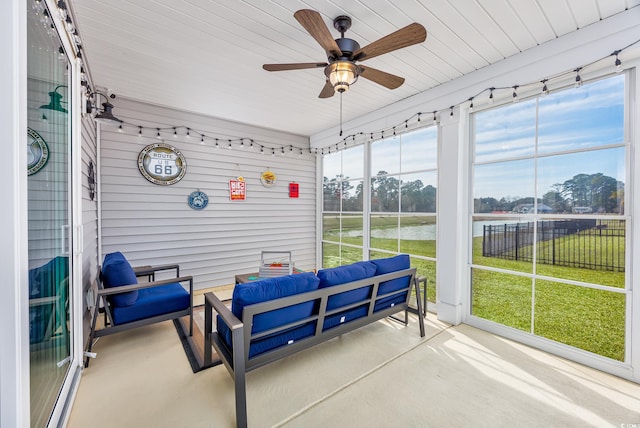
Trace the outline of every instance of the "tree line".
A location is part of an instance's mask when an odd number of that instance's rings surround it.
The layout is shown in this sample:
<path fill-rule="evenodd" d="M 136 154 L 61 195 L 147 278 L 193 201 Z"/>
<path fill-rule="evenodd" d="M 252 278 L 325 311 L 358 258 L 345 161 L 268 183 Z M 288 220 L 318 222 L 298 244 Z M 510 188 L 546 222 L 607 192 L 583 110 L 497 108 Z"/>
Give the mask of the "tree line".
<path fill-rule="evenodd" d="M 545 212 L 560 213 L 610 213 L 623 214 L 624 183 L 601 173 L 593 174 L 578 174 L 562 183 L 557 183 L 537 201 L 539 208 L 545 206 Z M 371 181 L 369 190 L 371 194 L 371 212 L 398 212 L 399 204 L 402 212 L 436 212 L 437 189 L 430 184 L 426 185 L 420 180 L 405 181 L 390 175 L 385 171 L 380 171 Z M 354 185 L 348 177 L 337 176 L 333 178 L 323 177 L 323 189 L 324 211 L 354 211 L 358 212 L 363 210 L 363 184 L 360 180 Z M 479 213 L 504 212 L 522 212 L 520 207 L 533 206 L 534 197 L 514 198 L 501 198 L 485 197 L 474 199 L 474 212 Z"/>

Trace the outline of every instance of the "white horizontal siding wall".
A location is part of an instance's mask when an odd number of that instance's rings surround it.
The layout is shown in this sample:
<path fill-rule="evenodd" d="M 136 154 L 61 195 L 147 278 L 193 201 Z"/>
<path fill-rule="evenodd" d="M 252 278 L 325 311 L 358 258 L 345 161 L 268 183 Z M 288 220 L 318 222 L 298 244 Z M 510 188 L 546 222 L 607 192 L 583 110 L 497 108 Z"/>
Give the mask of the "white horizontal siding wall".
<path fill-rule="evenodd" d="M 118 98 L 114 102 L 114 115 L 125 121 L 121 132 L 114 126 L 101 126 L 101 162 L 102 252 L 122 251 L 133 265 L 181 264 L 181 274 L 194 275 L 194 288 L 199 289 L 232 284 L 235 274 L 257 272 L 262 250 L 291 251 L 296 267 L 306 270 L 315 269 L 315 176 L 315 156 L 310 154 L 308 138 Z M 173 186 L 153 185 L 140 174 L 137 164 L 138 153 L 146 146 L 160 141 L 173 145 L 186 156 L 187 170 L 185 177 Z M 247 184 L 247 197 L 245 201 L 229 201 L 229 180 L 243 176 Z M 204 210 L 193 210 L 187 204 L 189 193 L 199 189 L 209 196 L 209 204 Z M 277 183 L 271 188 L 264 187 L 259 180 L 264 170 L 272 170 L 277 176 Z M 229 151 L 227 139 L 252 138 L 256 147 L 242 149 L 237 141 Z M 182 127 L 191 128 L 190 137 L 185 136 L 185 128 L 178 128 L 179 135 L 174 138 L 172 129 L 162 133 L 162 141 L 156 138 L 156 128 Z M 300 198 L 290 198 L 288 192 L 289 182 L 299 183 Z M 205 144 L 201 143 L 200 133 L 225 141 L 217 150 L 213 140 L 205 138 Z M 138 126 L 144 126 L 143 137 L 138 136 Z M 269 149 L 273 147 L 279 149 L 274 157 Z M 259 144 L 265 145 L 265 154 L 260 153 Z M 284 156 L 280 152 L 281 146 L 287 146 Z"/>

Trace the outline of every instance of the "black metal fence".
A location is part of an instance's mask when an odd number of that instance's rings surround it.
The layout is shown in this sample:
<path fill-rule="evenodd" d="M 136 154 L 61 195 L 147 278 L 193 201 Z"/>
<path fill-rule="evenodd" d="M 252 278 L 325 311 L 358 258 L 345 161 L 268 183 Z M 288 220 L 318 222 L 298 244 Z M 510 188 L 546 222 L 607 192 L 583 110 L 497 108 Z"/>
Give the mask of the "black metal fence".
<path fill-rule="evenodd" d="M 600 270 L 625 272 L 625 220 L 608 220 L 581 219 L 577 220 L 558 220 L 496 225 L 495 224 L 483 225 L 482 256 L 531 262 L 533 261 L 534 239 L 538 241 L 536 259 L 538 263 Z M 537 233 L 533 232 L 537 226 Z"/>

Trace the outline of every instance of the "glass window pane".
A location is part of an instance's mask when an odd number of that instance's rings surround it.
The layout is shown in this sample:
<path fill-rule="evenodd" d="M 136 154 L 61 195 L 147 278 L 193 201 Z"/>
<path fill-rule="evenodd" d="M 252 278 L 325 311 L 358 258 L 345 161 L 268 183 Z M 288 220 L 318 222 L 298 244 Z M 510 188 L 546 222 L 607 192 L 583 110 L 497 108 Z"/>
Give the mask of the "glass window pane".
<path fill-rule="evenodd" d="M 362 212 L 363 208 L 363 180 L 354 181 L 346 180 L 342 182 L 342 211 L 353 212 Z"/>
<path fill-rule="evenodd" d="M 363 246 L 363 218 L 362 214 L 359 215 L 343 215 L 341 219 L 342 228 L 341 235 L 341 242 L 349 244 Z"/>
<path fill-rule="evenodd" d="M 625 294 L 548 281 L 537 280 L 535 287 L 535 319 L 534 334 L 620 361 L 624 361 L 625 341 Z"/>
<path fill-rule="evenodd" d="M 322 247 L 322 255 L 323 259 L 322 266 L 324 268 L 336 267 L 341 265 L 340 252 L 340 245 L 331 243 L 323 242 Z"/>
<path fill-rule="evenodd" d="M 435 216 L 400 216 L 400 252 L 404 253 L 429 257 L 436 257 L 436 233 L 437 225 Z"/>
<path fill-rule="evenodd" d="M 472 269 L 472 306 L 471 311 L 473 315 L 527 332 L 531 332 L 531 314 L 532 280 L 524 277 L 479 269 Z"/>
<path fill-rule="evenodd" d="M 436 303 L 436 262 L 415 257 L 411 257 L 411 267 L 417 268 L 417 277 L 425 277 L 427 280 L 427 301 L 432 303 Z M 415 306 L 415 300 L 412 299 L 412 302 Z M 421 300 L 424 296 L 420 296 Z"/>
<path fill-rule="evenodd" d="M 474 213 L 486 213 L 510 211 L 514 209 L 522 211 L 531 207 L 534 201 L 534 159 L 529 159 L 481 165 L 477 165 L 473 168 L 474 178 Z"/>
<path fill-rule="evenodd" d="M 360 145 L 341 151 L 342 155 L 342 171 L 343 177 L 353 179 L 364 177 L 364 146 Z"/>
<path fill-rule="evenodd" d="M 380 176 L 372 177 L 371 182 L 372 195 L 371 193 L 371 212 L 390 212 L 399 213 L 399 198 L 400 182 L 398 178 L 393 176 Z"/>
<path fill-rule="evenodd" d="M 398 215 L 371 215 L 370 220 L 371 235 L 370 238 L 370 247 L 394 252 L 398 252 Z"/>
<path fill-rule="evenodd" d="M 323 240 L 328 240 L 336 242 L 339 242 L 340 234 L 340 218 L 339 214 L 333 214 L 323 213 Z"/>
<path fill-rule="evenodd" d="M 346 246 L 341 246 L 341 265 L 351 264 L 362 260 L 363 254 L 362 248 L 357 248 Z"/>
<path fill-rule="evenodd" d="M 377 175 L 382 172 L 382 173 L 391 174 L 400 172 L 400 137 L 389 138 L 373 142 L 371 145 L 371 171 L 372 175 Z"/>
<path fill-rule="evenodd" d="M 401 136 L 401 172 L 407 172 L 437 168 L 437 127 L 432 126 L 407 133 Z M 375 174 L 379 171 L 372 170 Z"/>
<path fill-rule="evenodd" d="M 625 76 L 621 74 L 609 78 L 585 84 L 580 87 L 562 91 L 539 98 L 538 153 L 544 153 L 573 150 L 612 144 L 621 144 L 624 140 L 624 104 Z"/>
<path fill-rule="evenodd" d="M 325 175 L 323 185 L 323 211 L 341 211 L 341 195 L 342 197 L 341 189 L 342 183 L 339 179 L 335 178 L 328 179 Z"/>
<path fill-rule="evenodd" d="M 533 155 L 535 147 L 536 125 L 536 100 L 532 99 L 480 112 L 474 114 L 475 136 L 475 162 L 484 162 Z"/>
<path fill-rule="evenodd" d="M 626 226 L 624 220 L 602 219 L 574 219 L 567 219 L 538 221 L 536 268 L 538 274 L 557 278 L 568 279 L 589 283 L 624 288 L 625 280 L 625 236 Z"/>
<path fill-rule="evenodd" d="M 623 214 L 623 202 L 625 183 L 625 147 L 615 148 L 583 152 L 540 158 L 538 162 L 538 188 L 544 204 L 550 207 L 553 212 L 564 212 L 576 214 L 607 213 Z"/>
<path fill-rule="evenodd" d="M 327 180 L 335 179 L 341 177 L 342 171 L 342 152 L 337 152 L 324 155 L 322 164 L 323 166 L 323 177 Z"/>
<path fill-rule="evenodd" d="M 472 263 L 477 265 L 488 266 L 522 272 L 533 273 L 534 233 L 535 223 L 531 221 L 527 222 L 521 219 L 506 217 L 497 221 L 494 217 L 490 218 L 474 217 L 473 224 L 473 242 Z"/>
<path fill-rule="evenodd" d="M 401 176 L 401 212 L 411 212 L 436 213 L 436 204 L 437 196 L 436 192 L 437 180 L 437 172 L 433 171 L 421 173 L 411 174 Z"/>

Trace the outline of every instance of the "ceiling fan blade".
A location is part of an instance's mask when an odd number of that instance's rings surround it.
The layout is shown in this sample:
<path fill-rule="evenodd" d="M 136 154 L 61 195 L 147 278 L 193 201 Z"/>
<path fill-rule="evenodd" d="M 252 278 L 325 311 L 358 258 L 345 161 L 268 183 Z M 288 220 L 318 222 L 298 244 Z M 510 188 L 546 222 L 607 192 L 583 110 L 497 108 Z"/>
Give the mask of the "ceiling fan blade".
<path fill-rule="evenodd" d="M 426 40 L 427 33 L 425 28 L 421 24 L 413 23 L 386 36 L 354 52 L 353 56 L 354 60 L 363 61 L 386 53 L 422 42 Z"/>
<path fill-rule="evenodd" d="M 287 64 L 264 64 L 263 69 L 270 71 L 279 71 L 292 70 L 305 69 L 326 67 L 329 64 L 325 63 L 291 63 Z"/>
<path fill-rule="evenodd" d="M 295 12 L 294 16 L 298 21 L 317 42 L 323 47 L 325 51 L 331 53 L 335 58 L 342 56 L 342 52 L 331 34 L 320 14 L 316 11 L 308 9 L 303 9 Z"/>
<path fill-rule="evenodd" d="M 328 98 L 333 96 L 335 92 L 334 88 L 333 87 L 329 81 L 327 80 L 324 87 L 323 88 L 319 95 L 319 98 Z"/>
<path fill-rule="evenodd" d="M 360 65 L 361 72 L 360 76 L 383 86 L 390 89 L 396 89 L 404 83 L 405 79 L 401 77 L 388 73 L 369 67 L 367 67 Z"/>

